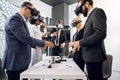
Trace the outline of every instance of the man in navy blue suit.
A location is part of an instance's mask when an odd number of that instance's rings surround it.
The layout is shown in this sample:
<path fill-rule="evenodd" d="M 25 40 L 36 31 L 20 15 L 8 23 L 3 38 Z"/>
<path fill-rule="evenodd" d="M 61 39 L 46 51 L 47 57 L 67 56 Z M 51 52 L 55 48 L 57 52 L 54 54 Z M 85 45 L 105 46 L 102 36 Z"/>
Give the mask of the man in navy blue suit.
<path fill-rule="evenodd" d="M 6 71 L 8 76 L 8 80 L 19 80 L 20 74 L 22 72 L 28 68 L 30 62 L 31 56 L 31 46 L 37 46 L 42 47 L 47 46 L 52 47 L 54 46 L 52 42 L 46 41 L 35 39 L 31 37 L 30 36 L 27 25 L 26 26 L 26 21 L 33 16 L 36 16 L 33 14 L 36 14 L 35 9 L 34 9 L 32 4 L 28 2 L 24 2 L 21 6 L 21 8 L 19 12 L 14 14 L 13 16 L 8 19 L 7 20 L 5 24 L 5 42 L 6 42 L 4 55 L 3 58 L 3 63 L 2 67 L 7 70 Z"/>

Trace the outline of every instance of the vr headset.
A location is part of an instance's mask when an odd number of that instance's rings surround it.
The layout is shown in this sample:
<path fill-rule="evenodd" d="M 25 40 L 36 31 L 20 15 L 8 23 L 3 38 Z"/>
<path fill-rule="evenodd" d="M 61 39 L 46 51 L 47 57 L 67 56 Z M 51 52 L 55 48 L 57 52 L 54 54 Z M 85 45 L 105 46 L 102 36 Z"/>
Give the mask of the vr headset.
<path fill-rule="evenodd" d="M 38 20 L 42 23 L 44 23 L 43 19 L 40 14 L 40 12 L 36 9 L 34 8 L 33 10 L 31 7 L 31 12 L 32 18 L 29 20 L 30 24 L 35 24 L 36 20 Z"/>
<path fill-rule="evenodd" d="M 43 20 L 41 16 L 39 11 L 35 8 L 28 7 L 27 5 L 25 6 L 29 9 L 30 9 L 32 17 L 29 21 L 31 25 L 32 24 L 35 24 L 36 20 L 40 20 L 38 21 L 43 22 Z"/>
<path fill-rule="evenodd" d="M 38 20 L 42 23 L 44 23 L 43 19 L 40 15 L 39 13 L 37 16 L 34 16 L 29 20 L 30 24 L 36 24 L 34 23 Z"/>
<path fill-rule="evenodd" d="M 33 16 L 37 16 L 40 12 L 35 8 L 33 8 L 26 6 L 29 10 L 30 9 L 32 17 Z"/>
<path fill-rule="evenodd" d="M 76 27 L 78 23 L 82 22 L 80 21 L 73 21 L 71 24 L 72 27 Z"/>
<path fill-rule="evenodd" d="M 77 16 L 79 16 L 80 13 L 82 13 L 82 7 L 86 2 L 88 0 L 84 0 L 82 4 L 78 7 L 76 7 L 76 9 L 74 11 Z"/>

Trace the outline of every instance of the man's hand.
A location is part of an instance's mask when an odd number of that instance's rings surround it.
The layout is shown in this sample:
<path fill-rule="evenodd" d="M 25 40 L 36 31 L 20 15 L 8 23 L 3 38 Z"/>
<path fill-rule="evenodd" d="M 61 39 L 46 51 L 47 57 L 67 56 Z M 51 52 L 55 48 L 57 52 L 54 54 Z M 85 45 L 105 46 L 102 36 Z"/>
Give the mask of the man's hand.
<path fill-rule="evenodd" d="M 76 53 L 76 49 L 74 47 L 72 50 L 72 54 L 75 54 Z"/>
<path fill-rule="evenodd" d="M 60 48 L 64 48 L 65 44 L 66 43 L 62 43 L 60 46 Z"/>
<path fill-rule="evenodd" d="M 55 32 L 51 34 L 54 36 L 58 36 L 58 34 L 59 33 Z"/>
<path fill-rule="evenodd" d="M 49 41 L 45 41 L 45 46 L 47 46 L 51 48 L 55 47 L 54 46 L 54 44 L 53 43 Z"/>
<path fill-rule="evenodd" d="M 72 47 L 73 47 L 74 43 L 75 42 L 69 42 L 69 46 Z"/>

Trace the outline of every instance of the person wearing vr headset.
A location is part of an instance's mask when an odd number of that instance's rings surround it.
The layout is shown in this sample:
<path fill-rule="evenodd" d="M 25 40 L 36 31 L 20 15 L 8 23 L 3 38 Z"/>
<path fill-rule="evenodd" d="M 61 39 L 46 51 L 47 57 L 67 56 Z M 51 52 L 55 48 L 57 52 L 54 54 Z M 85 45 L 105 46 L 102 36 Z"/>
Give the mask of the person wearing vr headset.
<path fill-rule="evenodd" d="M 75 41 L 77 41 L 83 38 L 83 34 L 84 28 L 81 22 L 81 19 L 78 17 L 77 17 L 73 19 L 72 23 L 72 27 L 76 27 L 77 31 L 76 32 L 73 36 L 73 42 L 71 42 L 70 41 L 69 46 L 73 47 L 72 52 L 74 54 L 73 59 L 80 68 L 83 72 L 84 70 L 84 68 L 85 62 L 82 57 L 82 48 L 81 48 L 78 50 L 74 49 L 73 45 Z"/>
<path fill-rule="evenodd" d="M 21 73 L 26 70 L 29 66 L 31 59 L 31 46 L 37 47 L 35 46 L 43 47 L 48 46 L 52 48 L 53 47 L 54 47 L 53 43 L 49 42 L 50 41 L 45 41 L 37 39 L 30 37 L 30 36 L 27 24 L 26 25 L 26 21 L 28 21 L 32 16 L 36 16 L 37 11 L 38 12 L 33 6 L 30 2 L 23 2 L 23 4 L 21 6 L 20 11 L 14 14 L 14 15 L 7 19 L 6 23 L 5 24 L 5 42 L 6 42 L 4 55 L 3 56 L 2 65 L 3 69 L 6 69 L 6 73 L 7 73 L 8 80 L 20 80 L 20 73 Z"/>
<path fill-rule="evenodd" d="M 86 66 L 88 74 L 88 79 L 91 80 L 103 80 L 103 74 L 102 70 L 103 62 L 106 58 L 106 53 L 104 44 L 104 40 L 106 37 L 107 23 L 106 25 L 107 18 L 105 13 L 103 9 L 98 8 L 94 8 L 93 5 L 93 0 L 79 0 L 78 6 L 77 7 L 75 11 L 76 15 L 79 16 L 79 14 L 83 14 L 84 17 L 87 17 L 87 19 L 85 23 L 84 28 L 83 38 L 75 42 L 74 41 L 73 47 L 74 45 L 74 49 L 79 50 L 82 46 L 82 54 L 83 58 L 86 63 Z"/>
<path fill-rule="evenodd" d="M 34 38 L 42 40 L 42 38 L 43 38 L 47 36 L 48 36 L 49 32 L 44 33 L 40 31 L 40 27 L 45 27 L 46 26 L 41 17 L 39 12 L 38 11 L 38 15 L 34 16 L 29 20 L 30 24 L 32 24 L 31 29 L 31 36 Z M 36 49 L 32 48 L 31 51 L 32 49 L 32 57 L 33 55 L 31 62 L 32 66 L 33 65 L 38 62 L 42 60 L 42 51 L 43 49 L 42 48 L 37 46 Z M 40 25 L 41 24 L 43 25 Z"/>
<path fill-rule="evenodd" d="M 54 40 L 53 42 L 55 45 L 52 49 L 52 55 L 59 56 L 61 55 L 60 52 L 61 54 L 63 50 L 62 47 L 63 49 L 62 45 L 64 44 L 65 40 L 64 32 L 62 30 L 63 26 L 64 28 L 63 24 L 63 20 L 58 20 L 56 26 L 56 28 L 52 28 L 54 29 L 50 32 L 56 36 L 53 36 Z"/>

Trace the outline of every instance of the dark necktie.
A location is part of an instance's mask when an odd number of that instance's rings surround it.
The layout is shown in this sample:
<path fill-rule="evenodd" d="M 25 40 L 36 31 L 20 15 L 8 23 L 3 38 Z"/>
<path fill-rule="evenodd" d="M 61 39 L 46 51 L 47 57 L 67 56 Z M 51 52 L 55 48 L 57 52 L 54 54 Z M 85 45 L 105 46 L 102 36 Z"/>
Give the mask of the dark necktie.
<path fill-rule="evenodd" d="M 56 44 L 59 45 L 59 40 L 60 32 L 59 34 L 60 31 L 61 30 L 57 31 L 58 35 L 56 37 Z"/>
<path fill-rule="evenodd" d="M 57 34 L 56 39 L 56 44 L 60 44 L 59 43 L 58 37 L 59 38 Z"/>

